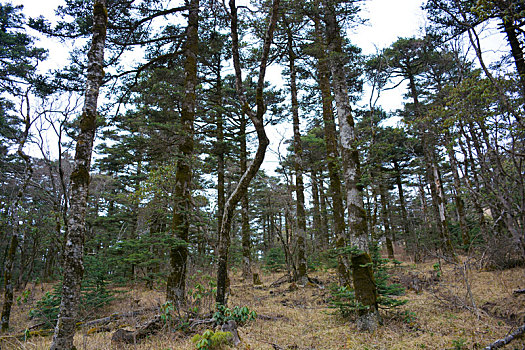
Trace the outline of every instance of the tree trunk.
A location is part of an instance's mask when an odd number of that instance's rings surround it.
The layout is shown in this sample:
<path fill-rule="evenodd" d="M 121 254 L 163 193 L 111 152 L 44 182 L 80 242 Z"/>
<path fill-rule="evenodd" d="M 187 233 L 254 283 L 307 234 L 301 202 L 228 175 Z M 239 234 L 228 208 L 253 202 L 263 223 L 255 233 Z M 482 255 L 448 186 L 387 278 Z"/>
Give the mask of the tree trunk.
<path fill-rule="evenodd" d="M 328 242 L 326 232 L 322 232 L 321 225 L 320 199 L 319 192 L 319 187 L 316 173 L 314 169 L 311 169 L 312 198 L 313 206 L 313 226 L 314 240 L 320 243 L 319 249 L 322 251 L 326 250 L 328 246 Z"/>
<path fill-rule="evenodd" d="M 104 74 L 104 51 L 107 23 L 107 15 L 106 0 L 95 0 L 93 11 L 93 35 L 90 49 L 88 55 L 88 60 L 85 99 L 82 114 L 80 118 L 80 130 L 77 138 L 73 171 L 70 177 L 70 193 L 69 214 L 63 259 L 62 297 L 58 319 L 50 349 L 55 350 L 74 349 L 73 340 L 78 314 L 78 306 L 80 298 L 80 292 L 84 269 L 83 262 L 83 254 L 85 230 L 85 222 L 90 176 L 89 172 L 94 138 L 97 125 L 97 105 L 100 86 L 102 85 Z"/>
<path fill-rule="evenodd" d="M 299 108 L 296 78 L 296 73 L 295 62 L 296 56 L 293 47 L 293 41 L 292 30 L 286 22 L 288 61 L 289 59 L 291 103 L 293 122 L 293 143 L 295 159 L 294 163 L 294 167 L 296 179 L 296 185 L 295 187 L 296 197 L 297 233 L 297 282 L 302 285 L 306 285 L 308 281 L 307 272 L 307 265 L 305 248 L 306 236 L 306 220 L 303 175 L 303 151 L 300 131 Z"/>
<path fill-rule="evenodd" d="M 218 255 L 217 288 L 216 302 L 219 304 L 225 304 L 226 300 L 226 283 L 228 275 L 227 268 L 231 226 L 235 207 L 246 191 L 251 181 L 255 176 L 263 161 L 269 141 L 266 135 L 263 118 L 265 111 L 264 98 L 263 94 L 264 82 L 270 47 L 273 39 L 273 35 L 277 20 L 280 0 L 274 0 L 272 5 L 269 24 L 266 31 L 261 56 L 258 79 L 255 98 L 256 102 L 256 113 L 249 109 L 249 105 L 244 90 L 241 69 L 239 50 L 238 25 L 237 7 L 234 0 L 230 0 L 231 20 L 232 51 L 236 81 L 236 90 L 243 109 L 243 113 L 247 114 L 255 127 L 259 143 L 254 159 L 240 179 L 237 185 L 225 203 L 225 210 L 219 237 Z"/>
<path fill-rule="evenodd" d="M 247 192 L 243 194 L 241 201 L 241 211 L 242 253 L 242 268 L 243 278 L 246 280 L 252 280 L 251 255 L 251 236 L 249 220 L 249 206 Z M 240 138 L 240 166 L 241 174 L 245 173 L 247 169 L 247 161 L 248 153 L 247 155 L 246 130 L 247 119 L 245 115 L 242 115 L 241 119 L 239 136 Z"/>
<path fill-rule="evenodd" d="M 324 0 L 324 3 L 327 39 L 328 43 L 328 52 L 333 80 L 333 87 L 339 124 L 339 129 L 341 149 L 343 173 L 343 177 L 346 185 L 346 201 L 349 217 L 349 225 L 350 239 L 351 243 L 363 250 L 367 250 L 368 230 L 366 216 L 363 199 L 363 188 L 360 184 L 360 162 L 355 133 L 355 128 L 349 99 L 349 95 L 347 85 L 347 76 L 344 62 L 345 55 L 342 42 L 341 30 L 337 21 L 334 5 L 329 1 Z"/>
<path fill-rule="evenodd" d="M 512 18 L 507 19 L 502 19 L 503 25 L 504 30 L 508 41 L 511 48 L 511 53 L 514 59 L 521 86 L 521 93 L 524 100 L 525 98 L 525 63 L 524 54 L 517 35 L 517 28 Z"/>
<path fill-rule="evenodd" d="M 421 114 L 420 106 L 414 76 L 408 68 L 407 78 L 409 79 L 409 85 L 411 96 L 413 100 L 416 120 L 418 122 L 419 132 L 421 139 L 424 157 L 424 161 L 426 165 L 426 174 L 431 190 L 432 202 L 434 209 L 434 213 L 440 237 L 440 247 L 445 255 L 455 256 L 450 237 L 448 226 L 448 221 L 446 209 L 446 202 L 444 195 L 441 179 L 441 175 L 438 166 L 434 150 L 429 138 L 428 130 L 426 130 L 425 123 Z"/>
<path fill-rule="evenodd" d="M 335 122 L 332 107 L 332 96 L 330 88 L 330 73 L 323 36 L 321 32 L 321 27 L 319 15 L 316 11 L 314 17 L 317 51 L 317 67 L 318 77 L 317 77 L 322 99 L 322 111 L 327 155 L 326 159 L 330 183 L 330 194 L 332 198 L 334 226 L 335 245 L 337 249 L 342 250 L 346 247 L 344 213 L 343 202 L 340 177 L 338 164 L 339 156 L 337 149 L 337 140 Z M 342 251 L 338 253 L 338 276 L 341 284 L 351 286 L 349 264 Z"/>
<path fill-rule="evenodd" d="M 357 324 L 359 330 L 372 332 L 377 329 L 380 319 L 377 300 L 378 296 L 372 266 L 371 267 L 372 262 L 370 256 L 366 253 L 352 256 L 353 277 L 353 281 L 355 288 L 355 295 L 356 299 L 362 307 L 358 312 L 359 316 Z"/>
<path fill-rule="evenodd" d="M 19 237 L 20 225 L 18 214 L 19 208 L 22 203 L 23 198 L 32 176 L 33 170 L 31 163 L 31 159 L 23 150 L 29 136 L 29 132 L 32 123 L 31 121 L 30 106 L 28 97 L 26 94 L 25 99 L 27 109 L 24 118 L 24 128 L 19 140 L 17 152 L 18 156 L 25 162 L 24 175 L 23 181 L 17 192 L 15 199 L 8 208 L 7 215 L 11 217 L 12 229 L 5 239 L 9 241 L 4 259 L 5 259 L 3 268 L 4 274 L 4 302 L 1 317 L 1 329 L 3 332 L 9 330 L 10 315 L 14 297 L 13 292 L 13 269 Z"/>
<path fill-rule="evenodd" d="M 189 4 L 188 26 L 186 32 L 184 75 L 184 95 L 181 108 L 180 126 L 182 130 L 180 134 L 181 140 L 179 148 L 175 178 L 175 202 L 172 226 L 177 241 L 171 249 L 170 253 L 171 263 L 171 269 L 167 284 L 166 298 L 179 304 L 184 302 L 185 296 L 186 270 L 191 207 L 191 185 L 192 173 L 191 164 L 194 151 L 193 128 L 196 104 L 197 66 L 197 60 L 199 40 L 198 36 L 199 14 L 199 0 L 191 0 Z"/>
<path fill-rule="evenodd" d="M 394 250 L 392 240 L 392 233 L 390 224 L 388 216 L 388 211 L 387 204 L 388 200 L 387 196 L 387 192 L 383 183 L 380 183 L 379 186 L 380 192 L 381 212 L 381 216 L 383 223 L 384 228 L 386 245 L 387 249 L 388 257 L 390 260 L 395 258 L 394 254 Z"/>
<path fill-rule="evenodd" d="M 401 177 L 401 172 L 400 168 L 399 163 L 395 158 L 393 162 L 395 173 L 396 180 L 396 184 L 398 191 L 402 223 L 403 234 L 407 249 L 411 249 L 414 254 L 414 256 L 418 257 L 418 249 L 417 238 L 414 233 L 413 235 L 408 222 L 408 218 Z M 407 243 L 412 240 L 411 244 Z"/>
<path fill-rule="evenodd" d="M 453 142 L 448 131 L 445 132 L 447 145 L 446 149 L 449 157 L 454 183 L 455 197 L 456 208 L 462 241 L 464 249 L 468 249 L 468 247 L 470 240 L 467 224 L 466 222 L 465 207 L 464 201 L 462 197 L 462 188 L 461 181 L 458 170 L 458 166 L 455 153 L 453 147 Z"/>

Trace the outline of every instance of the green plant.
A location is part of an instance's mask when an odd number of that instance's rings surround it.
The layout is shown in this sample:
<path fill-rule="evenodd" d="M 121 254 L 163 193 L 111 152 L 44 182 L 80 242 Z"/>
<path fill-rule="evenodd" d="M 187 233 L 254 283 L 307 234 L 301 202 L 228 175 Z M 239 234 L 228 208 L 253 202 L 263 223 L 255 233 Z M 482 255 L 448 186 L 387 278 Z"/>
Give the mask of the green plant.
<path fill-rule="evenodd" d="M 282 269 L 286 266 L 285 255 L 283 249 L 279 247 L 272 247 L 266 254 L 264 258 L 265 266 L 264 264 L 264 269 L 266 269 L 272 271 L 277 271 Z"/>
<path fill-rule="evenodd" d="M 171 301 L 168 301 L 166 302 L 160 306 L 160 316 L 163 322 L 166 323 L 170 322 L 172 320 L 173 316 L 172 312 L 176 309 Z"/>
<path fill-rule="evenodd" d="M 193 344 L 194 342 L 196 350 L 218 350 L 231 343 L 232 338 L 232 334 L 229 332 L 224 332 L 220 331 L 214 332 L 211 330 L 206 330 L 202 335 L 196 334 L 192 339 Z"/>
<path fill-rule="evenodd" d="M 441 268 L 441 264 L 438 262 L 434 264 L 433 263 L 433 268 L 436 276 L 438 279 L 441 278 L 442 272 Z"/>
<path fill-rule="evenodd" d="M 387 265 L 390 259 L 381 258 L 377 242 L 370 245 L 371 264 L 374 272 L 374 277 L 377 289 L 378 296 L 377 301 L 379 306 L 385 308 L 394 308 L 406 304 L 408 300 L 393 298 L 396 296 L 404 295 L 405 290 L 400 284 L 390 283 L 390 269 Z M 331 285 L 331 296 L 330 301 L 331 307 L 339 309 L 343 317 L 347 317 L 365 307 L 359 304 L 355 298 L 355 294 L 352 289 L 344 286 Z M 354 247 L 347 247 L 335 253 L 349 255 L 360 253 L 358 249 Z"/>
<path fill-rule="evenodd" d="M 26 304 L 31 293 L 31 291 L 29 290 L 25 290 L 25 291 L 21 293 L 22 294 L 18 296 L 16 300 L 17 305 L 19 305 L 19 307 L 22 303 Z"/>
<path fill-rule="evenodd" d="M 256 319 L 257 315 L 255 311 L 249 310 L 249 308 L 245 306 L 243 307 L 236 306 L 232 309 L 230 309 L 225 306 L 221 304 L 217 304 L 217 310 L 213 316 L 217 325 L 224 324 L 230 320 L 234 320 L 239 326 L 241 326 L 251 320 Z"/>
<path fill-rule="evenodd" d="M 467 348 L 465 339 L 461 338 L 457 339 L 452 341 L 453 349 L 454 350 L 463 350 Z"/>
<path fill-rule="evenodd" d="M 415 312 L 407 310 L 406 310 L 402 313 L 403 321 L 403 322 L 411 326 L 414 325 L 417 320 L 417 317 Z"/>

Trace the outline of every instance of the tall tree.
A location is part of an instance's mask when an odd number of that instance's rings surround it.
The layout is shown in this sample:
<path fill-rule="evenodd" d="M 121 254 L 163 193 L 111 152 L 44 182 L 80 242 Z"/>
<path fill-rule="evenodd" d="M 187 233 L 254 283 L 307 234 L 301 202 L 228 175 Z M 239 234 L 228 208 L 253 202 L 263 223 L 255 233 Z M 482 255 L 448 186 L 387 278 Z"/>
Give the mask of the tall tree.
<path fill-rule="evenodd" d="M 176 202 L 174 210 L 172 225 L 177 241 L 171 249 L 171 270 L 167 285 L 167 300 L 182 303 L 185 297 L 186 269 L 191 206 L 191 187 L 192 171 L 191 166 L 194 149 L 193 126 L 195 116 L 197 75 L 197 60 L 199 41 L 198 35 L 199 15 L 199 0 L 191 0 L 189 4 L 188 25 L 186 31 L 184 74 L 184 95 L 181 107 L 181 127 L 179 147 L 175 178 L 175 198 Z"/>
<path fill-rule="evenodd" d="M 93 6 L 93 22 L 91 46 L 88 55 L 87 77 L 86 82 L 83 111 L 80 117 L 80 128 L 76 141 L 76 147 L 74 161 L 74 169 L 71 175 L 71 186 L 70 211 L 68 219 L 68 230 L 66 234 L 63 262 L 62 296 L 59 314 L 51 346 L 52 350 L 74 349 L 73 340 L 77 319 L 81 285 L 84 271 L 83 258 L 86 208 L 90 175 L 91 157 L 97 122 L 97 107 L 99 91 L 103 81 L 104 73 L 104 51 L 108 18 L 105 0 L 95 0 Z"/>
<path fill-rule="evenodd" d="M 234 211 L 237 204 L 247 190 L 250 183 L 262 164 L 269 141 L 266 135 L 263 118 L 266 110 L 263 95 L 264 83 L 270 48 L 277 20 L 280 1 L 274 0 L 271 6 L 268 26 L 265 33 L 263 47 L 262 47 L 255 98 L 256 108 L 255 112 L 251 110 L 247 98 L 243 85 L 239 50 L 238 17 L 238 9 L 235 0 L 230 0 L 229 4 L 231 19 L 232 51 L 236 81 L 236 88 L 238 96 L 242 106 L 242 111 L 248 115 L 255 128 L 259 143 L 254 159 L 241 177 L 237 185 L 225 203 L 224 215 L 222 221 L 222 225 L 219 234 L 217 284 L 217 289 L 216 302 L 220 304 L 225 304 L 226 300 L 226 295 L 228 268 L 228 253 L 230 242 L 230 233 Z"/>

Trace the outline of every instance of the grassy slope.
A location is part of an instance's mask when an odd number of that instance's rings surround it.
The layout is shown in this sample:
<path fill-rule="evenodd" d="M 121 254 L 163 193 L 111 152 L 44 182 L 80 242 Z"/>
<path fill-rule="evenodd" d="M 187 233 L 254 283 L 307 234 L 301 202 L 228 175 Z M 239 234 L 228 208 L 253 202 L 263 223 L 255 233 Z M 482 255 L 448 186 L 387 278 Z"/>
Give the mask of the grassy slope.
<path fill-rule="evenodd" d="M 272 320 L 258 319 L 241 328 L 239 332 L 243 342 L 240 349 L 273 349 L 272 343 L 287 349 L 476 349 L 506 335 L 514 324 L 525 322 L 525 295 L 513 296 L 512 290 L 525 287 L 525 268 L 518 268 L 502 271 L 478 271 L 472 267 L 468 273 L 468 279 L 476 308 L 474 308 L 465 288 L 465 280 L 461 265 L 445 265 L 439 282 L 431 282 L 419 293 L 409 289 L 405 298 L 409 299 L 409 303 L 394 311 L 382 311 L 384 324 L 377 332 L 370 334 L 358 333 L 353 321 L 340 318 L 327 304 L 330 294 L 327 285 L 335 280 L 334 271 L 319 271 L 311 274 L 324 282 L 325 289 L 313 285 L 291 291 L 289 283 L 273 288 L 267 287 L 283 274 L 262 274 L 263 287 L 254 288 L 242 282 L 237 276 L 232 279 L 232 294 L 229 305 L 245 305 L 259 314 L 276 318 Z M 111 344 L 111 333 L 86 334 L 88 329 L 81 329 L 76 336 L 77 349 L 194 349 L 188 337 L 180 333 L 164 331 L 143 341 L 138 346 Z M 99 310 L 102 315 L 162 304 L 165 294 L 161 291 L 147 291 L 140 287 L 130 290 L 105 310 Z M 395 272 L 394 278 L 405 282 L 412 281 L 417 277 L 419 281 L 431 280 L 432 262 L 413 266 L 405 264 Z M 36 299 L 43 293 L 40 285 L 33 289 L 35 299 L 14 307 L 12 323 L 13 333 L 22 331 L 31 322 L 27 317 L 28 311 Z M 48 349 L 50 337 L 34 337 L 24 343 L 4 335 L 1 344 L 1 349 Z M 120 325 L 130 329 L 153 316 L 149 314 L 131 319 Z M 525 340 L 512 342 L 506 349 L 524 349 Z M 405 310 L 415 314 L 415 319 L 406 319 Z"/>

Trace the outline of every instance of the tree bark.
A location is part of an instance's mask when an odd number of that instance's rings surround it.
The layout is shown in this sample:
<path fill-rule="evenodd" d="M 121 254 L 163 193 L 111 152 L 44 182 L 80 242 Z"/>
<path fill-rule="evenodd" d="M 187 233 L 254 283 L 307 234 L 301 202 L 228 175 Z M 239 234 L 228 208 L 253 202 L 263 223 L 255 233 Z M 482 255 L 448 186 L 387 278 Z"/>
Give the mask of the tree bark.
<path fill-rule="evenodd" d="M 189 231 L 191 207 L 191 185 L 192 173 L 191 164 L 194 151 L 193 126 L 195 114 L 196 102 L 197 68 L 197 60 L 199 40 L 198 36 L 199 14 L 199 0 L 191 0 L 189 4 L 188 26 L 186 32 L 184 75 L 184 95 L 181 108 L 180 125 L 181 131 L 180 135 L 181 139 L 178 152 L 177 167 L 175 177 L 175 202 L 172 226 L 177 241 L 170 250 L 171 269 L 167 284 L 166 297 L 168 301 L 173 301 L 180 305 L 185 299 L 185 290 Z"/>
<path fill-rule="evenodd" d="M 77 138 L 73 171 L 70 178 L 70 190 L 69 214 L 63 259 L 62 297 L 58 319 L 50 349 L 55 350 L 74 349 L 73 341 L 80 297 L 80 292 L 84 269 L 83 262 L 83 254 L 85 230 L 85 222 L 90 176 L 89 172 L 94 138 L 97 125 L 97 107 L 99 91 L 104 75 L 104 52 L 107 24 L 107 15 L 106 0 L 95 0 L 93 11 L 93 33 L 91 45 L 88 56 L 86 87 L 83 110 L 80 120 L 80 130 Z"/>
<path fill-rule="evenodd" d="M 238 23 L 237 7 L 234 0 L 230 0 L 229 4 L 231 12 L 231 21 L 232 51 L 236 81 L 236 86 L 237 94 L 242 106 L 243 112 L 247 114 L 254 125 L 259 143 L 254 159 L 240 179 L 237 185 L 225 203 L 225 211 L 223 216 L 221 229 L 219 235 L 217 283 L 217 289 L 216 302 L 220 304 L 225 304 L 226 300 L 226 290 L 228 255 L 230 240 L 230 233 L 234 211 L 237 204 L 247 190 L 250 183 L 262 164 L 269 141 L 266 135 L 263 118 L 265 111 L 263 91 L 265 74 L 268 61 L 270 47 L 273 39 L 273 35 L 277 22 L 280 0 L 274 0 L 272 5 L 269 24 L 266 30 L 259 68 L 259 72 L 255 99 L 256 105 L 256 109 L 255 113 L 250 109 L 243 86 L 239 50 Z"/>

